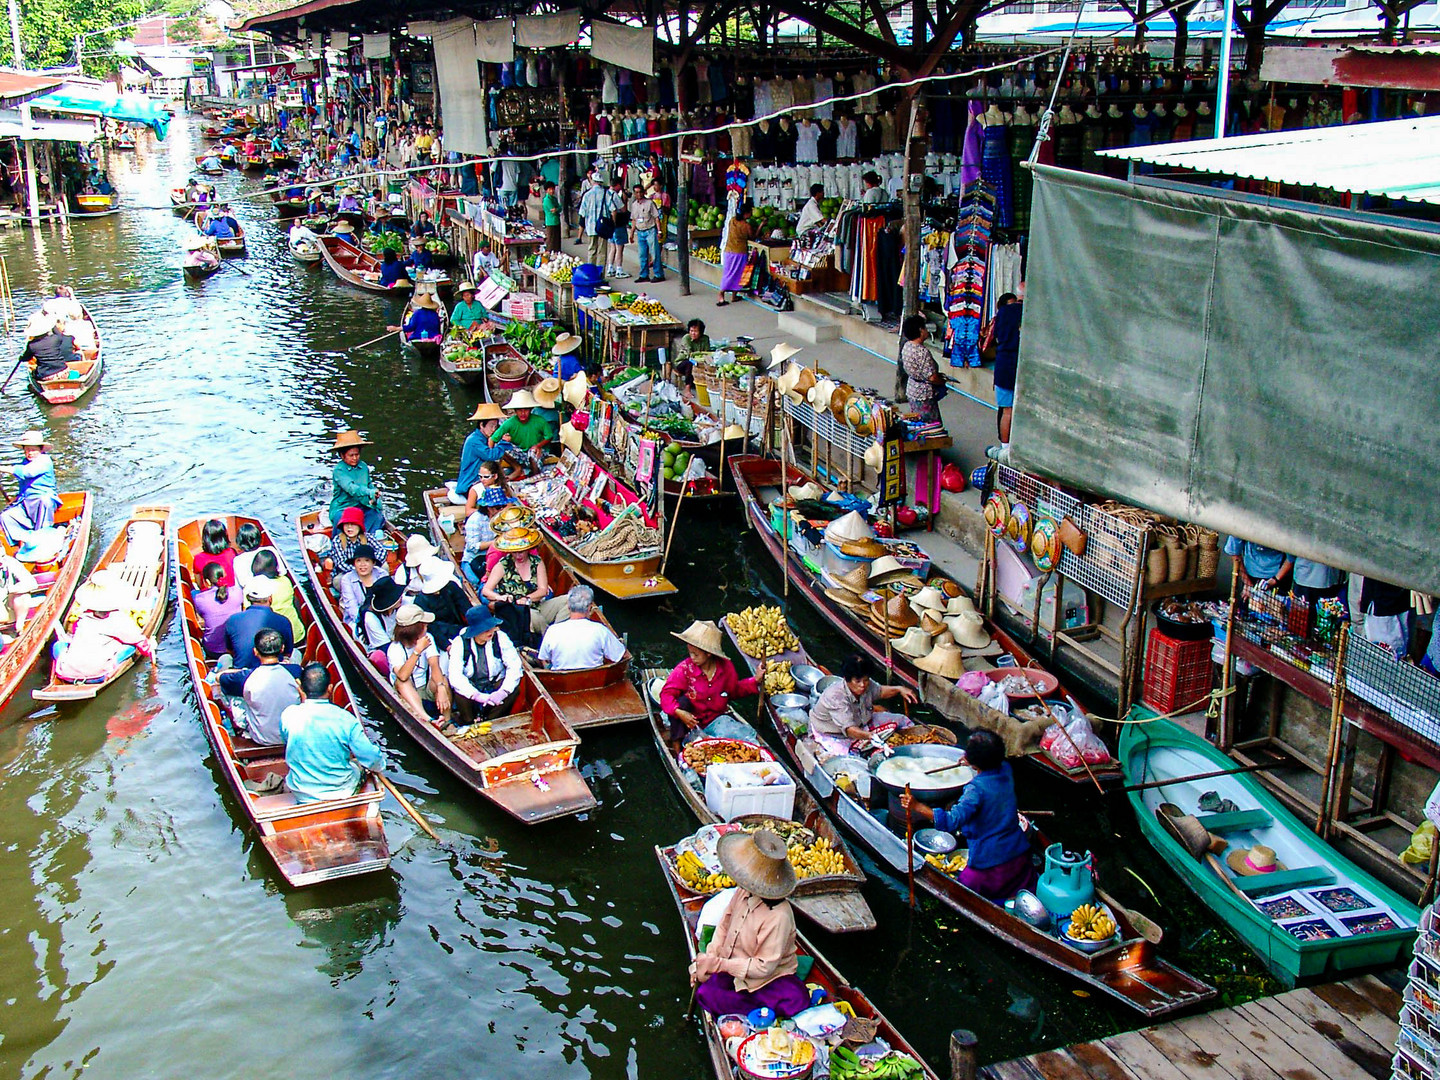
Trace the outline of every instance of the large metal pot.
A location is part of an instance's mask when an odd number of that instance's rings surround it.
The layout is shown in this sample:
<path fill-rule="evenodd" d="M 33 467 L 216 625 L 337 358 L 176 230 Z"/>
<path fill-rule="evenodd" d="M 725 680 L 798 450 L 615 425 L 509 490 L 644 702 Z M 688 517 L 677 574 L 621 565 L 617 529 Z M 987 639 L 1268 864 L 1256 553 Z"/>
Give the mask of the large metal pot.
<path fill-rule="evenodd" d="M 913 744 L 894 748 L 889 758 L 884 758 L 878 753 L 871 758 L 868 767 L 874 784 L 897 798 L 903 792 L 905 785 L 887 782 L 883 777 L 885 761 L 909 758 L 931 758 L 961 764 L 965 761 L 964 752 L 957 747 L 937 744 Z M 937 778 L 915 778 L 910 783 L 912 797 L 930 806 L 942 806 L 954 801 L 974 774 L 967 771 L 960 783 L 951 783 L 947 786 L 926 786 L 937 782 Z"/>

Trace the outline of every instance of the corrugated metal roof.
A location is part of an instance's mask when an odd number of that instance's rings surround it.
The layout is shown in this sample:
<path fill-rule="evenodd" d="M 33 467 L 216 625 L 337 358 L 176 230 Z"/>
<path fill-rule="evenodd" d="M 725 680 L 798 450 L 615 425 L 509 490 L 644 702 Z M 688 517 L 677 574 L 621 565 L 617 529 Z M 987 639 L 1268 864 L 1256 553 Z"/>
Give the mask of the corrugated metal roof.
<path fill-rule="evenodd" d="M 1364 54 L 1412 56 L 1440 56 L 1440 43 L 1418 43 L 1401 45 L 1363 44 L 1356 44 L 1345 46 L 1352 52 Z"/>
<path fill-rule="evenodd" d="M 1440 116 L 1436 116 L 1227 138 L 1133 147 L 1100 152 L 1103 156 L 1213 174 L 1440 204 Z"/>
<path fill-rule="evenodd" d="M 0 70 L 0 101 L 18 103 L 58 87 L 64 81 L 60 78 L 32 73 L 9 70 Z"/>

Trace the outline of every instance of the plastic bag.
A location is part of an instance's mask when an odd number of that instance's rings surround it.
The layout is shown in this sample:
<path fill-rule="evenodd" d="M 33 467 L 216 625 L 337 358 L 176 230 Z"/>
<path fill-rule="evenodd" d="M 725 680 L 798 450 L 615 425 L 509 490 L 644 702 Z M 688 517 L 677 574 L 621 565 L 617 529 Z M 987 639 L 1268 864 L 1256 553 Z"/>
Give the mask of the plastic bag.
<path fill-rule="evenodd" d="M 1403 863 L 1413 865 L 1424 865 L 1429 863 L 1436 842 L 1437 829 L 1434 823 L 1428 820 L 1420 824 L 1412 834 L 1409 847 L 1399 855 L 1400 859 Z"/>
<path fill-rule="evenodd" d="M 1062 734 L 1059 724 L 1051 725 L 1042 736 L 1041 745 L 1061 767 L 1068 770 L 1081 768 L 1084 764 L 1099 765 L 1108 764 L 1112 759 L 1103 742 L 1093 731 L 1086 717 L 1080 716 L 1070 722 Z"/>
<path fill-rule="evenodd" d="M 718 717 L 703 729 L 703 738 L 714 738 L 734 739 L 748 742 L 757 743 L 761 741 L 755 728 L 732 713 L 727 712 Z"/>
<path fill-rule="evenodd" d="M 1009 700 L 998 682 L 989 681 L 989 685 L 982 689 L 977 699 L 984 705 L 1006 715 L 1010 712 Z"/>

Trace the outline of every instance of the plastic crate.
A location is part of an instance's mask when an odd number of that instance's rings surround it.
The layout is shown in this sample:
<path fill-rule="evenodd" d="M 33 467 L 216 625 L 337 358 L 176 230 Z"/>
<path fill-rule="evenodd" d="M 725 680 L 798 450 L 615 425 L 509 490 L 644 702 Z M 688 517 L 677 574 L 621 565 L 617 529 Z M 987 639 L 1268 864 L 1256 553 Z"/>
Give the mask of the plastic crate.
<path fill-rule="evenodd" d="M 705 788 L 706 802 L 710 810 L 726 821 L 752 814 L 760 814 L 784 820 L 792 815 L 796 791 L 794 783 L 778 764 L 766 762 L 714 764 L 707 769 Z M 766 779 L 778 781 L 765 784 Z"/>
<path fill-rule="evenodd" d="M 1213 669 L 1210 640 L 1184 641 L 1174 639 L 1152 628 L 1147 645 L 1142 698 L 1145 704 L 1163 713 L 1198 702 L 1212 689 Z"/>

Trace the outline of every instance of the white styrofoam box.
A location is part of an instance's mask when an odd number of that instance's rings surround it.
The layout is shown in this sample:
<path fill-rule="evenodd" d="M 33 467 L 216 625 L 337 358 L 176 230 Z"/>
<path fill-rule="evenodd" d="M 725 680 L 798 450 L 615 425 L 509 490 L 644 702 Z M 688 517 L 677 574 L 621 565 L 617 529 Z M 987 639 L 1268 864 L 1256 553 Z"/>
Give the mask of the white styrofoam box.
<path fill-rule="evenodd" d="M 727 822 L 750 814 L 761 814 L 787 820 L 793 812 L 795 789 L 793 781 L 780 765 L 769 762 L 750 763 L 713 764 L 707 769 L 705 789 L 707 807 Z"/>

